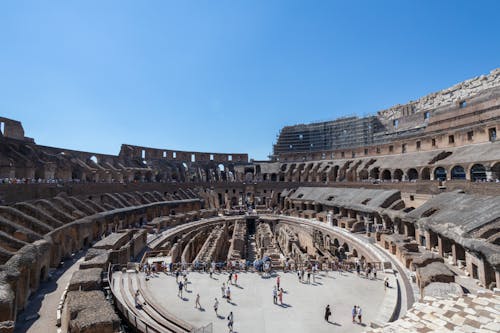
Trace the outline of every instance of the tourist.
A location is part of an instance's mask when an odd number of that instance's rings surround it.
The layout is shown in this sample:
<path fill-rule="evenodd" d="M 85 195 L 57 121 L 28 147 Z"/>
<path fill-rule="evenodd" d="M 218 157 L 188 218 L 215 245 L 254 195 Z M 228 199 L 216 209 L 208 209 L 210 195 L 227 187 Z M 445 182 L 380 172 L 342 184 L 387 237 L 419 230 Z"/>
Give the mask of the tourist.
<path fill-rule="evenodd" d="M 280 288 L 280 276 L 278 275 L 276 280 L 276 284 L 278 289 Z"/>
<path fill-rule="evenodd" d="M 357 309 L 357 315 L 360 325 L 362 322 L 362 310 L 360 306 L 358 304 Z"/>
<path fill-rule="evenodd" d="M 226 291 L 226 296 L 227 302 L 230 302 L 231 300 L 231 293 L 229 285 L 228 284 Z"/>
<path fill-rule="evenodd" d="M 232 285 L 232 278 L 233 274 L 234 273 L 230 272 L 228 278 L 228 284 L 231 283 Z"/>
<path fill-rule="evenodd" d="M 176 278 L 176 283 L 178 283 L 178 279 L 180 274 L 179 271 L 180 270 L 176 270 L 175 274 Z"/>
<path fill-rule="evenodd" d="M 384 290 L 386 290 L 389 286 L 389 280 L 387 276 L 386 276 L 384 280 Z"/>
<path fill-rule="evenodd" d="M 330 306 L 328 304 L 325 309 L 325 313 L 324 317 L 325 321 L 329 322 L 329 318 L 331 314 Z"/>
<path fill-rule="evenodd" d="M 373 276 L 376 281 L 377 279 L 377 271 L 375 267 L 373 267 Z"/>
<path fill-rule="evenodd" d="M 234 275 L 234 284 L 237 285 L 238 285 L 237 281 L 238 279 L 238 275 L 236 272 Z"/>
<path fill-rule="evenodd" d="M 352 310 L 352 323 L 355 323 L 355 319 L 357 314 L 357 310 L 356 305 L 355 305 Z"/>
<path fill-rule="evenodd" d="M 217 313 L 218 309 L 219 303 L 217 298 L 215 298 L 214 304 L 213 306 L 216 316 L 218 316 L 218 311 Z"/>
<path fill-rule="evenodd" d="M 183 285 L 182 281 L 179 281 L 178 284 L 178 296 L 181 298 L 183 298 L 182 294 L 183 290 Z"/>
<path fill-rule="evenodd" d="M 196 298 L 195 304 L 195 308 L 198 308 L 198 306 L 201 310 L 200 297 L 199 293 L 197 293 Z"/>
<path fill-rule="evenodd" d="M 231 311 L 227 318 L 228 322 L 228 324 L 229 332 L 233 333 L 233 325 L 234 323 L 233 312 Z"/>
<path fill-rule="evenodd" d="M 310 279 L 311 273 L 308 269 L 307 276 L 307 283 L 310 284 Z"/>
<path fill-rule="evenodd" d="M 273 303 L 276 304 L 277 304 L 277 292 L 276 285 L 273 289 Z"/>
<path fill-rule="evenodd" d="M 137 309 L 139 306 L 139 290 L 137 290 L 134 296 L 134 300 L 135 306 Z"/>
<path fill-rule="evenodd" d="M 225 293 L 226 289 L 225 284 L 223 281 L 221 288 L 222 299 L 223 298 L 225 298 Z"/>
<path fill-rule="evenodd" d="M 283 305 L 283 291 L 282 287 L 279 291 L 278 296 L 280 304 Z"/>

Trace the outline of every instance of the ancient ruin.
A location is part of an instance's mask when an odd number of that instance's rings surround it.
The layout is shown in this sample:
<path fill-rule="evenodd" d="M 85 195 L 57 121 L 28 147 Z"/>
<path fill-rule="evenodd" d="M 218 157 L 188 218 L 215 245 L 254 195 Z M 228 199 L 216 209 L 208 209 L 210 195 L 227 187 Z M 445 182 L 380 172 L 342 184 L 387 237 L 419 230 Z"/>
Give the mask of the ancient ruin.
<path fill-rule="evenodd" d="M 261 274 L 317 268 L 324 272 L 341 267 L 355 274 L 356 268 L 379 270 L 395 288 L 387 290 L 364 330 L 377 332 L 450 330 L 500 332 L 500 143 L 496 137 L 500 127 L 500 68 L 452 87 L 366 117 L 352 117 L 317 123 L 283 127 L 268 161 L 252 161 L 243 153 L 194 152 L 152 148 L 123 144 L 117 156 L 43 146 L 26 136 L 21 121 L 1 118 L 0 153 L 0 332 L 13 332 L 23 325 L 36 325 L 38 317 L 30 319 L 30 305 L 46 283 L 61 281 L 58 274 L 71 270 L 68 280 L 54 289 L 57 301 L 50 310 L 56 318 L 51 329 L 63 332 L 201 332 L 202 327 L 157 301 L 143 267 L 169 272 L 176 269 L 203 272 L 213 269 Z"/>

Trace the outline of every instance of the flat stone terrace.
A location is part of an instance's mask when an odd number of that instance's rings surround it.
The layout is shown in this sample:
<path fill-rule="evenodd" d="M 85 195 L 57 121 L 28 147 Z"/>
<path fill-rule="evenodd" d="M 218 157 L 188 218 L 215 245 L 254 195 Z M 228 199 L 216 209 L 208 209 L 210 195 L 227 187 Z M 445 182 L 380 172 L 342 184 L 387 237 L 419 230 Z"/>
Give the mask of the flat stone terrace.
<path fill-rule="evenodd" d="M 238 274 L 238 285 L 230 285 L 232 299 L 231 303 L 221 297 L 221 284 L 228 281 L 228 273 L 214 274 L 212 279 L 208 273 L 188 273 L 188 291 L 183 292 L 182 298 L 178 296 L 178 289 L 175 276 L 160 273 L 146 281 L 144 273 L 124 273 L 118 272 L 113 275 L 114 283 L 118 285 L 117 279 L 122 279 L 127 275 L 132 275 L 132 285 L 148 289 L 142 294 L 148 294 L 152 297 L 141 311 L 152 312 L 145 308 L 155 303 L 160 308 L 167 309 L 172 315 L 188 322 L 197 328 L 212 323 L 214 332 L 227 332 L 227 316 L 231 310 L 234 315 L 234 332 L 363 332 L 369 328 L 369 323 L 377 318 L 380 306 L 386 297 L 394 297 L 390 290 L 384 291 L 383 279 L 385 275 L 380 271 L 376 280 L 359 277 L 354 273 L 329 272 L 318 273 L 314 282 L 311 275 L 310 284 L 299 282 L 297 274 L 293 272 L 284 273 L 280 271 L 281 286 L 285 291 L 282 305 L 273 303 L 272 289 L 276 283 L 276 275 L 269 277 L 263 277 L 257 273 L 245 272 Z M 354 305 L 361 306 L 363 314 L 362 323 L 352 323 L 351 311 Z M 324 321 L 324 310 L 327 304 L 332 308 L 332 315 L 329 322 Z M 213 307 L 215 297 L 219 300 L 219 317 L 215 313 Z M 199 292 L 202 309 L 195 309 L 195 299 Z"/>
<path fill-rule="evenodd" d="M 436 332 L 467 332 L 474 333 L 479 332 L 483 333 L 500 332 L 500 293 L 498 290 L 495 294 L 491 292 L 482 292 L 477 295 L 471 294 L 462 297 L 458 297 L 447 299 L 440 299 L 428 296 L 424 298 L 423 302 L 414 304 L 404 317 L 384 327 L 373 330 L 372 333 L 377 333 Z"/>

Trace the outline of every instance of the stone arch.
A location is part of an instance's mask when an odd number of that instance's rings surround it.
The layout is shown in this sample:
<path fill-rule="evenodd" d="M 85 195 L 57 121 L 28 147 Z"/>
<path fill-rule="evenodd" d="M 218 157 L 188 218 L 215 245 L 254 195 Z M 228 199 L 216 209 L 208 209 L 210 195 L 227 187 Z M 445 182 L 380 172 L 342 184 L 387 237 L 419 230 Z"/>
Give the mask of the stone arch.
<path fill-rule="evenodd" d="M 413 180 L 417 180 L 419 175 L 418 176 L 418 172 L 415 168 L 411 168 L 406 172 L 408 180 L 412 181 Z"/>
<path fill-rule="evenodd" d="M 392 179 L 391 175 L 391 171 L 387 169 L 383 170 L 383 171 L 381 175 L 381 178 L 384 180 L 390 180 Z"/>
<path fill-rule="evenodd" d="M 342 246 L 343 249 L 344 247 L 345 252 L 349 252 L 349 245 L 346 243 L 345 242 Z"/>
<path fill-rule="evenodd" d="M 451 169 L 450 174 L 452 180 L 462 179 L 465 180 L 466 178 L 466 173 L 464 168 L 460 165 L 456 165 Z"/>
<path fill-rule="evenodd" d="M 500 178 L 500 162 L 497 162 L 493 164 L 491 168 L 492 174 L 492 178 L 496 180 L 499 180 Z"/>
<path fill-rule="evenodd" d="M 421 171 L 421 179 L 424 180 L 430 180 L 430 169 L 428 167 L 424 167 Z"/>
<path fill-rule="evenodd" d="M 360 180 L 364 180 L 368 179 L 369 175 L 367 170 L 365 169 L 364 169 L 359 172 L 359 178 Z"/>
<path fill-rule="evenodd" d="M 277 180 L 277 175 L 274 173 L 272 173 L 270 179 L 272 182 L 276 182 Z"/>
<path fill-rule="evenodd" d="M 443 167 L 436 167 L 434 170 L 434 178 L 435 180 L 444 181 L 447 179 L 447 173 L 445 168 Z"/>
<path fill-rule="evenodd" d="M 470 172 L 470 177 L 471 181 L 476 181 L 480 180 L 482 181 L 487 179 L 486 172 L 486 168 L 481 164 L 475 164 L 471 167 Z"/>
<path fill-rule="evenodd" d="M 333 243 L 335 247 L 339 248 L 340 246 L 339 240 L 336 238 L 334 238 Z"/>
<path fill-rule="evenodd" d="M 403 171 L 400 169 L 395 169 L 393 175 L 393 179 L 401 181 L 403 178 Z"/>
<path fill-rule="evenodd" d="M 375 167 L 370 170 L 370 177 L 374 179 L 380 179 L 380 171 L 379 167 Z"/>
<path fill-rule="evenodd" d="M 331 171 L 332 175 L 331 181 L 336 181 L 338 176 L 339 170 L 339 165 L 335 165 L 332 169 Z"/>

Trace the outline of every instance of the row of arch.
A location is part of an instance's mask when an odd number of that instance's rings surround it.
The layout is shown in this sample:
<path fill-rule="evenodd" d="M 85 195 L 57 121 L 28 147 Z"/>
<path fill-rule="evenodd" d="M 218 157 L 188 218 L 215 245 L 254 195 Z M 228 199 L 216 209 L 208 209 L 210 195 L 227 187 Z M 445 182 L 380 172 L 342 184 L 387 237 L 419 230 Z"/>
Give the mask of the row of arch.
<path fill-rule="evenodd" d="M 500 161 L 489 165 L 480 163 L 476 163 L 466 167 L 462 165 L 455 165 L 451 167 L 437 166 L 431 166 L 410 168 L 405 170 L 399 168 L 393 169 L 383 169 L 379 167 L 375 167 L 370 169 L 366 167 L 357 172 L 358 164 L 351 165 L 348 161 L 344 166 L 334 165 L 328 165 L 322 168 L 318 164 L 314 167 L 293 164 L 284 172 L 268 174 L 263 174 L 262 180 L 279 181 L 314 182 L 362 181 L 371 179 L 376 180 L 395 181 L 436 180 L 465 180 L 476 181 L 495 180 L 500 179 Z"/>

